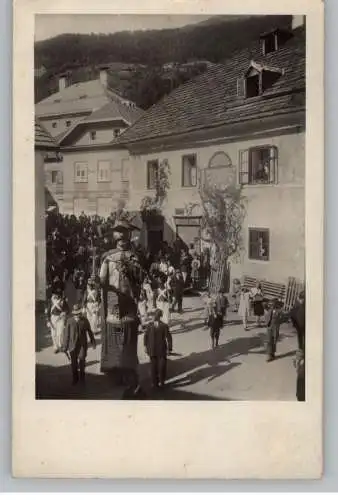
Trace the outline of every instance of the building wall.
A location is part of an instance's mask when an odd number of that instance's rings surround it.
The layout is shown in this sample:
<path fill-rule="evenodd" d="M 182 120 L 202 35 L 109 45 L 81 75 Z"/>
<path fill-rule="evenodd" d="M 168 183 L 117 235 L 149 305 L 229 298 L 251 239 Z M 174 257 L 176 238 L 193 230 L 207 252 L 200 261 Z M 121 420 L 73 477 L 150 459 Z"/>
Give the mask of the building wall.
<path fill-rule="evenodd" d="M 305 215 L 304 180 L 305 174 L 305 132 L 299 132 L 265 138 L 253 139 L 189 149 L 170 151 L 132 157 L 131 166 L 130 193 L 131 192 L 129 207 L 133 210 L 138 209 L 144 196 L 151 196 L 154 192 L 147 190 L 147 161 L 155 159 L 168 160 L 171 172 L 170 179 L 171 186 L 163 210 L 167 225 L 164 231 L 164 238 L 169 241 L 175 237 L 176 228 L 173 217 L 176 209 L 184 209 L 190 204 L 199 203 L 199 196 L 196 187 L 182 187 L 182 155 L 197 154 L 197 165 L 200 170 L 206 168 L 215 153 L 222 151 L 228 154 L 237 175 L 240 151 L 254 146 L 269 145 L 278 147 L 278 183 L 274 185 L 243 186 L 243 195 L 246 199 L 247 214 L 243 228 L 243 240 L 244 248 L 239 262 L 232 264 L 232 277 L 239 277 L 244 274 L 276 281 L 285 281 L 289 275 L 303 280 L 305 269 L 304 233 Z M 249 260 L 248 255 L 248 227 L 265 228 L 270 230 L 270 258 L 268 262 Z M 194 208 L 193 216 L 201 214 L 200 206 Z"/>
<path fill-rule="evenodd" d="M 82 121 L 87 114 L 81 115 L 75 115 L 69 114 L 71 115 L 63 115 L 62 117 L 52 118 L 39 118 L 42 124 L 50 134 L 54 137 L 59 136 L 57 135 L 64 133 L 68 129 L 78 122 Z M 68 121 L 71 121 L 70 126 L 66 126 Z"/>
<path fill-rule="evenodd" d="M 46 185 L 57 201 L 58 201 L 61 213 L 78 214 L 83 211 L 88 214 L 94 215 L 95 214 L 106 216 L 117 208 L 119 200 L 128 188 L 128 169 L 129 153 L 125 150 L 100 150 L 92 151 L 84 150 L 73 152 L 63 152 L 63 163 L 51 163 L 45 164 Z M 88 166 L 88 178 L 87 182 L 82 183 L 75 182 L 75 162 L 85 162 Z M 110 161 L 110 182 L 98 182 L 98 161 Z M 61 170 L 63 181 L 62 186 L 51 183 L 51 172 L 54 170 Z"/>
<path fill-rule="evenodd" d="M 118 125 L 115 127 L 110 124 L 105 128 L 96 129 L 94 123 L 93 126 L 80 137 L 76 144 L 80 146 L 86 145 L 97 144 L 106 144 L 114 140 L 114 129 L 120 130 L 120 133 L 126 129 L 122 128 Z M 92 130 L 96 132 L 96 136 L 95 139 L 92 139 L 91 134 Z"/>
<path fill-rule="evenodd" d="M 39 151 L 35 151 L 35 290 L 36 300 L 44 301 L 46 297 L 46 253 L 45 230 L 45 195 L 44 172 L 44 167 L 43 154 Z"/>

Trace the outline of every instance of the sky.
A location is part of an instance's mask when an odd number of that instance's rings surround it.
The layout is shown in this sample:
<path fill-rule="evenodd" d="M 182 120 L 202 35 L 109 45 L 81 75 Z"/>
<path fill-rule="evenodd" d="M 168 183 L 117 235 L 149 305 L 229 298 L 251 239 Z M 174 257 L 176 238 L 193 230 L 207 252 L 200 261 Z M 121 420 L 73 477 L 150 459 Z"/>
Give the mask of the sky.
<path fill-rule="evenodd" d="M 35 19 L 35 41 L 40 41 L 65 33 L 79 33 L 83 34 L 98 33 L 111 33 L 128 30 L 129 31 L 151 29 L 178 28 L 190 24 L 195 24 L 203 21 L 211 17 L 210 15 L 109 15 L 83 15 L 52 14 L 46 15 L 38 14 Z"/>

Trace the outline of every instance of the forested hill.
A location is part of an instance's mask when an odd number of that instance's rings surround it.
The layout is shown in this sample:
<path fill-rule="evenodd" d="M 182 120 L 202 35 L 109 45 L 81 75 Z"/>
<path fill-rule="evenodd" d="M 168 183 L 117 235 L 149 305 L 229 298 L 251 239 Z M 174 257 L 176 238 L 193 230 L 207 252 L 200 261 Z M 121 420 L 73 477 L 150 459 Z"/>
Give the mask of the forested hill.
<path fill-rule="evenodd" d="M 110 69 L 108 81 L 109 86 L 145 110 L 179 85 L 207 69 L 206 64 L 200 62 L 181 68 L 182 63 L 193 61 L 209 61 L 213 63 L 220 63 L 232 54 L 232 50 L 242 48 L 271 28 L 290 26 L 292 16 L 222 16 L 209 19 L 201 23 L 177 29 L 155 30 L 131 32 L 121 32 L 107 35 L 99 34 L 64 34 L 35 44 L 35 68 L 43 68 L 44 72 L 35 79 L 35 103 L 58 90 L 58 73 L 69 72 L 72 84 L 98 78 L 100 64 L 109 64 Z M 167 63 L 176 63 L 169 69 L 162 66 Z M 131 71 L 125 65 L 134 65 Z"/>
<path fill-rule="evenodd" d="M 36 43 L 35 48 L 36 67 L 42 65 L 48 70 L 61 71 L 77 66 L 100 64 L 112 61 L 120 61 L 126 63 L 140 63 L 152 66 L 161 65 L 167 62 L 185 62 L 192 59 L 204 59 L 214 62 L 218 62 L 227 57 L 232 50 L 244 46 L 256 36 L 274 26 L 288 25 L 291 21 L 291 16 L 245 16 L 240 18 L 229 16 L 221 16 L 201 23 L 176 29 L 150 30 L 146 31 L 122 32 L 107 35 L 101 34 L 66 34 Z"/>

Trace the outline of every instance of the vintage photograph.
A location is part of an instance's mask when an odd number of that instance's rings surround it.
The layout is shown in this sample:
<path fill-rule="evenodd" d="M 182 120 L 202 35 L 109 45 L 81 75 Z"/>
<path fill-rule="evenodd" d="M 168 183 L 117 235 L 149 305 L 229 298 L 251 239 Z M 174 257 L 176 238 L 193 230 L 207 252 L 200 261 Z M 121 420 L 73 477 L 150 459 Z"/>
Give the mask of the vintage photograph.
<path fill-rule="evenodd" d="M 35 14 L 34 47 L 35 155 L 35 399 L 63 400 L 305 401 L 305 310 L 306 297 L 305 256 L 306 35 L 306 15 L 143 15 Z"/>

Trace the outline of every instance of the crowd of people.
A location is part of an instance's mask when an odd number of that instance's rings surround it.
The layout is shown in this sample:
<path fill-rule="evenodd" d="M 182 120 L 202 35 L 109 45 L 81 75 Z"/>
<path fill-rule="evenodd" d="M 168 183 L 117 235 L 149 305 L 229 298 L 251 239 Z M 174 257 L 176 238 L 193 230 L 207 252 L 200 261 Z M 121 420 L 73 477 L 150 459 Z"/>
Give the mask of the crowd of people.
<path fill-rule="evenodd" d="M 70 328 L 67 318 L 85 318 L 86 322 L 80 325 L 86 331 L 90 331 L 91 344 L 95 347 L 95 335 L 100 334 L 102 326 L 100 282 L 98 272 L 103 254 L 112 248 L 111 234 L 115 221 L 113 216 L 106 219 L 96 216 L 87 216 L 61 215 L 52 212 L 48 214 L 46 223 L 48 306 L 46 310 L 47 324 L 50 329 L 55 353 L 65 350 L 63 345 L 65 337 L 71 342 L 71 333 L 74 325 Z M 206 251 L 199 256 L 192 248 L 188 249 L 176 244 L 171 246 L 164 242 L 161 248 L 155 253 L 145 252 L 136 242 L 133 247 L 143 270 L 142 285 L 137 307 L 140 327 L 145 333 L 144 341 L 146 349 L 151 359 L 152 380 L 164 384 L 166 368 L 166 356 L 154 356 L 154 350 L 166 352 L 172 350 L 172 339 L 170 331 L 171 317 L 174 311 L 182 315 L 184 293 L 188 286 L 200 290 L 208 281 L 210 270 L 210 257 Z M 260 282 L 250 289 L 242 286 L 239 280 L 234 280 L 232 292 L 228 295 L 221 289 L 214 295 L 206 292 L 205 324 L 209 327 L 212 350 L 218 348 L 220 333 L 225 324 L 230 302 L 242 321 L 244 330 L 248 330 L 248 318 L 255 315 L 257 328 L 263 325 L 267 328 L 266 343 L 267 361 L 271 363 L 275 358 L 280 326 L 283 322 L 291 320 L 296 329 L 299 348 L 295 363 L 297 370 L 297 399 L 304 400 L 305 396 L 305 295 L 301 294 L 291 312 L 285 313 L 281 302 L 277 299 L 266 300 Z M 74 310 L 70 311 L 65 292 L 65 284 L 70 280 L 75 288 L 76 294 Z M 80 379 L 84 377 L 84 359 L 80 352 Z M 158 343 L 153 340 L 157 334 Z"/>

